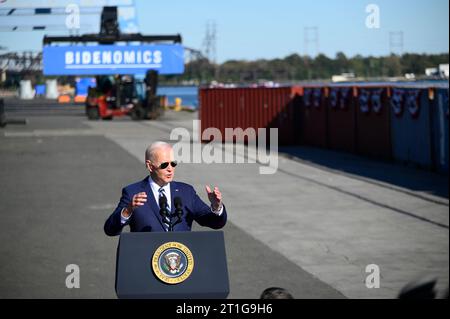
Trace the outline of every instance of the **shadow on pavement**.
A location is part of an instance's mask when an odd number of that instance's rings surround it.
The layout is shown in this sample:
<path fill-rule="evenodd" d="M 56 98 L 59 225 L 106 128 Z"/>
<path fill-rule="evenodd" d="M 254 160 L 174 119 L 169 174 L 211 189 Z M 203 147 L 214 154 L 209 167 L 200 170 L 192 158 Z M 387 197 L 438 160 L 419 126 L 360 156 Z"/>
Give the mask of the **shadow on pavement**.
<path fill-rule="evenodd" d="M 374 160 L 347 153 L 302 146 L 303 147 L 279 147 L 279 152 L 289 158 L 323 168 L 337 171 L 355 176 L 369 179 L 393 185 L 413 191 L 421 192 L 449 199 L 448 176 L 442 175 L 432 172 L 395 163 Z"/>

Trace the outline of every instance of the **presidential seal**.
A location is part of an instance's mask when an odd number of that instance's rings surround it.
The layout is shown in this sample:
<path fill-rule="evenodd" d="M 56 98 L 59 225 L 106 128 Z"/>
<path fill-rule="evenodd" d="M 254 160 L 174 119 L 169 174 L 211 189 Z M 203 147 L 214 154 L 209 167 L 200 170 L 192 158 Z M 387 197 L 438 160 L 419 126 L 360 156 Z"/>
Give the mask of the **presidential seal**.
<path fill-rule="evenodd" d="M 163 282 L 169 284 L 178 284 L 186 280 L 192 273 L 194 265 L 194 259 L 192 254 L 188 247 L 178 242 L 168 242 L 157 248 L 152 258 L 152 269 L 157 278 Z"/>

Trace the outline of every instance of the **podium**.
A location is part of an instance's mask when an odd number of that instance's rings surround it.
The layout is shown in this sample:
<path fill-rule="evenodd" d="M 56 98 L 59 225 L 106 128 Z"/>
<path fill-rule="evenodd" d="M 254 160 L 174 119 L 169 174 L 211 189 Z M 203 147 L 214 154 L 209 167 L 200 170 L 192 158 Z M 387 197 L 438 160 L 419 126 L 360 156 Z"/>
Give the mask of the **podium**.
<path fill-rule="evenodd" d="M 229 293 L 229 282 L 223 231 L 201 231 L 199 232 L 134 232 L 121 234 L 117 250 L 115 287 L 118 298 L 153 299 L 225 299 Z"/>

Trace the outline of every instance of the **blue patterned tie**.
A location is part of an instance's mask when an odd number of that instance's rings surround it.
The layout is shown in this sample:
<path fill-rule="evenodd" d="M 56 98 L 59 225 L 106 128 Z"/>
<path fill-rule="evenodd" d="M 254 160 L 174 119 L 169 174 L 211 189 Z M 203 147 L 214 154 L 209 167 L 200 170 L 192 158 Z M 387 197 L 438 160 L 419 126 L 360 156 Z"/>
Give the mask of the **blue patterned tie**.
<path fill-rule="evenodd" d="M 169 209 L 169 205 L 167 201 L 167 197 L 166 197 L 164 189 L 161 187 L 159 190 L 159 195 L 160 197 L 164 197 L 167 204 L 165 208 L 166 212 L 166 216 L 162 218 L 165 228 L 165 229 L 167 232 L 170 226 L 170 220 L 168 216 L 170 213 Z"/>

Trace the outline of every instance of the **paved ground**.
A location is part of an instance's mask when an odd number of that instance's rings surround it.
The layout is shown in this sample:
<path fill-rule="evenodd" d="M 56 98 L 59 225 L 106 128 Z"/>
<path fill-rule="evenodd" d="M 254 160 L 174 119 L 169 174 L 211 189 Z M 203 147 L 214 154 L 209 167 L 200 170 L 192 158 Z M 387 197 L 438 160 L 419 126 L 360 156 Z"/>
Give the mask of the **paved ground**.
<path fill-rule="evenodd" d="M 305 148 L 289 148 L 280 154 L 278 172 L 273 175 L 259 175 L 259 164 L 181 164 L 177 171 L 177 180 L 191 182 L 205 200 L 203 185 L 212 184 L 221 187 L 229 213 L 229 222 L 224 229 L 231 286 L 230 298 L 257 298 L 263 289 L 270 286 L 284 286 L 298 298 L 393 298 L 407 282 L 421 275 L 429 274 L 439 277 L 439 290 L 448 286 L 448 250 L 449 246 L 448 181 L 443 176 L 385 163 L 379 163 L 344 154 Z M 25 103 L 7 103 L 7 118 L 27 118 L 27 125 L 10 125 L 0 131 L 0 211 L 2 219 L 0 237 L 0 297 L 5 298 L 73 298 L 114 298 L 115 251 L 118 238 L 109 238 L 103 234 L 103 223 L 115 207 L 123 186 L 144 177 L 143 152 L 148 144 L 156 140 L 168 140 L 173 127 L 191 127 L 197 113 L 168 113 L 161 121 L 133 122 L 127 118 L 108 121 L 91 122 L 86 120 L 80 106 Z M 65 286 L 65 266 L 72 263 L 79 264 L 81 271 L 81 288 L 69 290 Z M 365 266 L 377 263 L 381 272 L 381 288 L 368 290 L 365 285 Z"/>

